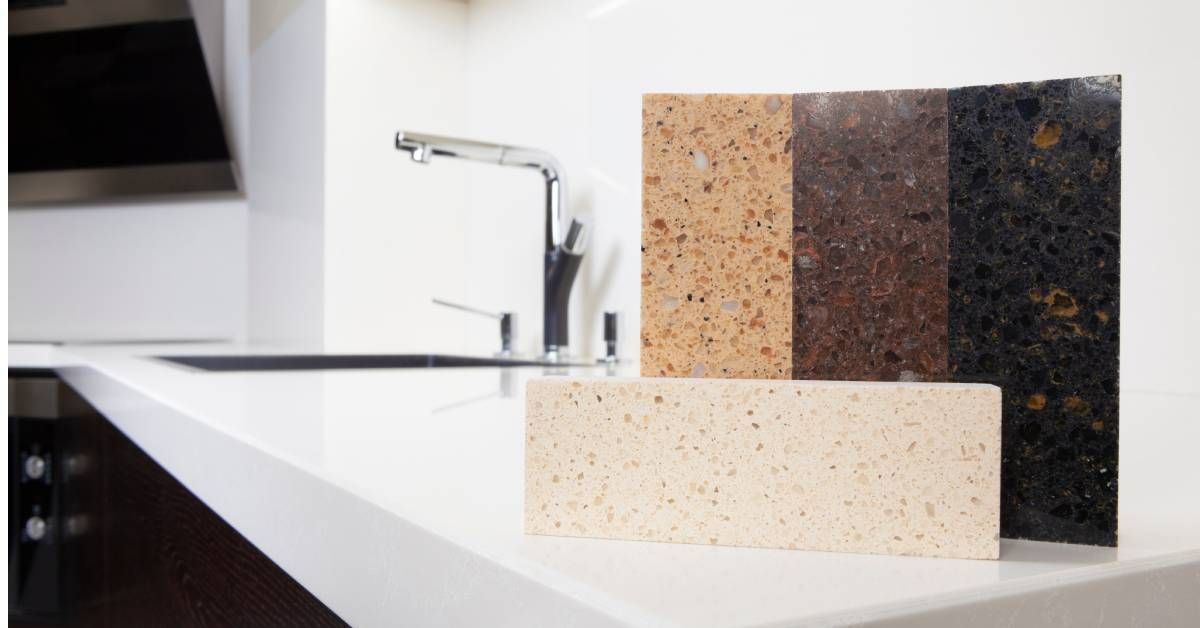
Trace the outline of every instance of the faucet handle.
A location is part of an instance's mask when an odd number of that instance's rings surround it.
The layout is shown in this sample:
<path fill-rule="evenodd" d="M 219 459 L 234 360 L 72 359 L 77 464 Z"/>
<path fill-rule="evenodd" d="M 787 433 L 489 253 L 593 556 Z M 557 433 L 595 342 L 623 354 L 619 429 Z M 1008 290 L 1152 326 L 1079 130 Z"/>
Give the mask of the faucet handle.
<path fill-rule="evenodd" d="M 493 312 L 439 299 L 435 297 L 431 300 L 434 304 L 494 319 L 498 319 L 500 324 L 501 350 L 499 354 L 506 357 L 512 355 L 512 345 L 514 333 L 514 322 L 515 314 L 511 312 Z"/>
<path fill-rule="evenodd" d="M 589 232 L 587 223 L 577 218 L 573 218 L 570 224 L 566 235 L 563 240 L 562 246 L 563 250 L 569 253 L 577 255 L 582 255 L 586 248 Z"/>

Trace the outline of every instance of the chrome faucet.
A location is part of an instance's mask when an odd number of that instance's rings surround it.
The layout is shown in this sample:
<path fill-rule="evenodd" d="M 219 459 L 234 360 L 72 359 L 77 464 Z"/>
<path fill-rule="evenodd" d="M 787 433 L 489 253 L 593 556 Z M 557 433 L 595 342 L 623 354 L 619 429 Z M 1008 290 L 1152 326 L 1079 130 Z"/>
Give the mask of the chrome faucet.
<path fill-rule="evenodd" d="M 586 229 L 584 223 L 574 218 L 564 234 L 561 225 L 565 194 L 562 168 L 553 156 L 541 150 L 403 131 L 398 131 L 395 137 L 395 149 L 409 152 L 414 161 L 428 164 L 434 156 L 454 157 L 537 170 L 545 181 L 545 245 L 544 262 L 543 343 L 544 359 L 556 361 L 564 357 L 568 346 L 568 310 L 570 293 L 586 246 Z"/>

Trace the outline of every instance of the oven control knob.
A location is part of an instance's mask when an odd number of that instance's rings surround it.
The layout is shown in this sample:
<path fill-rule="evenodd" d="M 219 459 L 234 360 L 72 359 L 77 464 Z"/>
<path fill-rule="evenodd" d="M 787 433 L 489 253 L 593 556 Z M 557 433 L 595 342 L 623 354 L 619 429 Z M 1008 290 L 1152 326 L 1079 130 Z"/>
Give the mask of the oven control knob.
<path fill-rule="evenodd" d="M 45 536 L 47 526 L 45 521 L 42 517 L 36 516 L 31 516 L 25 523 L 24 529 L 27 536 L 34 541 L 39 541 Z"/>
<path fill-rule="evenodd" d="M 25 473 L 28 478 L 35 480 L 43 478 L 46 472 L 46 461 L 42 456 L 36 455 L 30 455 L 25 459 L 24 468 Z"/>

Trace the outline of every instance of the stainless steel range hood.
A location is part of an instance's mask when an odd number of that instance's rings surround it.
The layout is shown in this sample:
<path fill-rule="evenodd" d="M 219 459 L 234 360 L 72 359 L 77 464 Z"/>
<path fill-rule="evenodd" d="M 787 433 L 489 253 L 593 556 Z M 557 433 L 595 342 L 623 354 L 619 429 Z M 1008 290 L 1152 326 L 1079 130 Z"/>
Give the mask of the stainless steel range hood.
<path fill-rule="evenodd" d="M 202 45 L 188 0 L 9 0 L 9 204 L 13 205 L 181 194 L 237 191 L 236 179 Z"/>

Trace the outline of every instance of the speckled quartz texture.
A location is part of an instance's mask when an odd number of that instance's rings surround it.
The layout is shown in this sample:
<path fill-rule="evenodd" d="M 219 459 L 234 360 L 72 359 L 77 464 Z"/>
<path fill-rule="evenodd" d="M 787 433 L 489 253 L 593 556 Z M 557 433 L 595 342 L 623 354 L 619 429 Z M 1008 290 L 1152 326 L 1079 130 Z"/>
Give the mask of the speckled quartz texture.
<path fill-rule="evenodd" d="M 650 94 L 643 97 L 643 178 L 641 363 L 642 375 L 747 378 L 791 378 L 791 291 L 791 95 L 684 95 Z"/>
<path fill-rule="evenodd" d="M 944 381 L 947 374 L 947 115 L 946 90 L 917 90 L 795 94 L 793 102 L 793 376 L 800 379 L 915 381 Z"/>
<path fill-rule="evenodd" d="M 1006 537 L 1115 546 L 1117 535 L 1117 496 L 1120 192 L 1120 77 L 1089 78 L 950 89 L 949 157 L 951 248 L 949 263 L 949 360 L 954 380 L 996 383 L 1004 388 L 1004 447 L 1001 530 Z"/>
<path fill-rule="evenodd" d="M 532 379 L 527 389 L 525 529 L 527 533 L 707 544 L 992 559 L 998 556 L 1001 391 L 990 385 L 643 378 Z"/>

